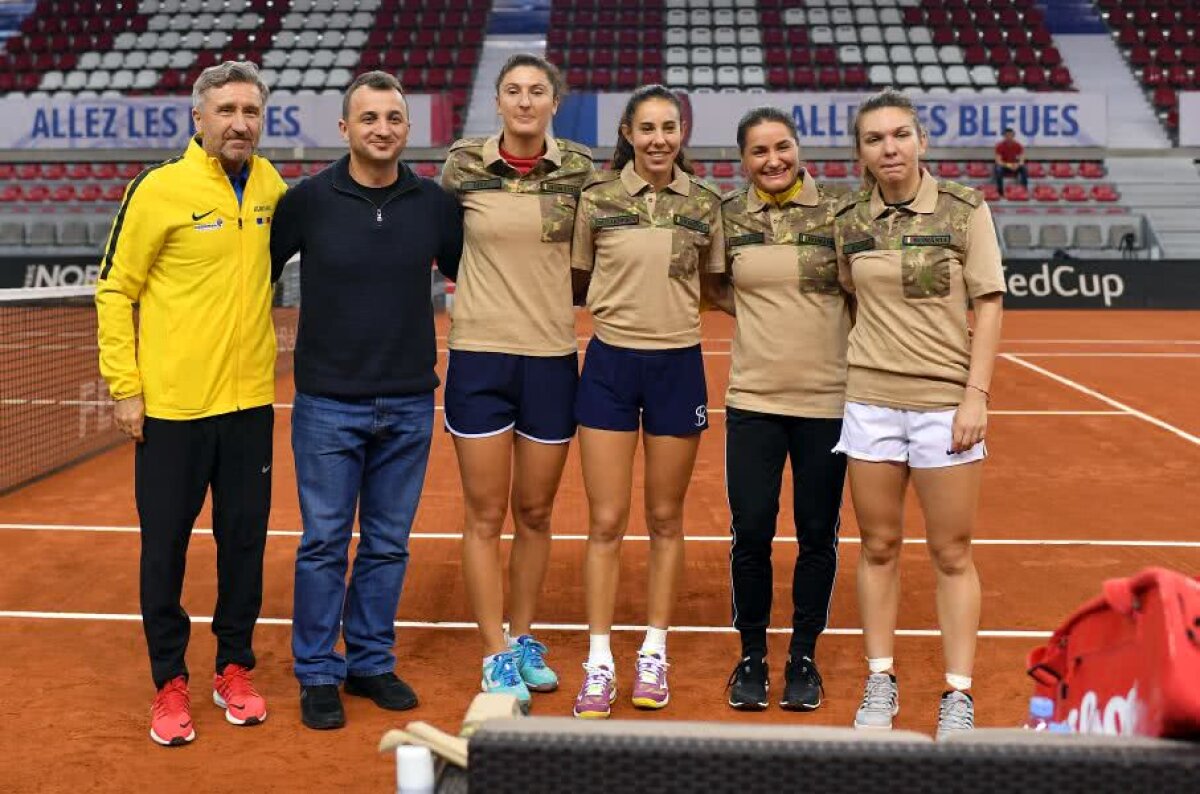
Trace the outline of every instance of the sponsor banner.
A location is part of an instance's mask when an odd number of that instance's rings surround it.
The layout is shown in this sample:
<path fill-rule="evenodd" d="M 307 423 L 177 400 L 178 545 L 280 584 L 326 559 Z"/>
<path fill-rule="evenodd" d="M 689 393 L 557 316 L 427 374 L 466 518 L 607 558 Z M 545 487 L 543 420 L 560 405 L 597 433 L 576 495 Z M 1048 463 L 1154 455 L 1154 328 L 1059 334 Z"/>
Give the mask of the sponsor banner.
<path fill-rule="evenodd" d="M 1071 308 L 1140 309 L 1200 309 L 1200 262 L 1172 260 L 1077 260 L 1009 259 L 1004 261 L 1004 273 L 1008 291 L 1004 300 L 1005 307 L 1018 309 L 1031 308 L 1062 309 Z"/>
<path fill-rule="evenodd" d="M 1041 147 L 1105 146 L 1107 142 L 1107 98 L 1104 94 L 1042 93 L 1016 95 L 926 94 L 911 93 L 921 118 L 929 132 L 931 147 L 992 147 L 1001 139 L 1004 128 L 1012 127 L 1022 145 Z M 853 115 L 866 94 L 834 93 L 772 93 L 764 94 L 705 94 L 681 95 L 685 102 L 684 115 L 689 127 L 688 145 L 702 147 L 734 147 L 737 122 L 746 111 L 761 105 L 772 105 L 791 113 L 796 122 L 802 146 L 850 147 Z M 566 96 L 555 119 L 555 134 L 592 146 L 613 146 L 628 94 L 574 94 Z"/>
<path fill-rule="evenodd" d="M 1179 146 L 1200 146 L 1200 92 L 1179 92 Z"/>
<path fill-rule="evenodd" d="M 0 97 L 0 149 L 33 150 L 92 149 L 183 149 L 194 132 L 190 97 L 52 98 L 39 99 Z M 340 95 L 300 95 L 279 92 L 271 94 L 264 116 L 261 148 L 303 147 L 342 148 L 346 147 L 338 129 L 342 99 Z M 406 146 L 416 148 L 447 145 L 451 142 L 452 122 L 450 99 L 442 95 L 407 95 L 412 122 Z"/>
<path fill-rule="evenodd" d="M 94 284 L 99 276 L 102 253 L 98 252 L 94 255 L 54 256 L 0 256 L 0 289 L 81 286 Z"/>

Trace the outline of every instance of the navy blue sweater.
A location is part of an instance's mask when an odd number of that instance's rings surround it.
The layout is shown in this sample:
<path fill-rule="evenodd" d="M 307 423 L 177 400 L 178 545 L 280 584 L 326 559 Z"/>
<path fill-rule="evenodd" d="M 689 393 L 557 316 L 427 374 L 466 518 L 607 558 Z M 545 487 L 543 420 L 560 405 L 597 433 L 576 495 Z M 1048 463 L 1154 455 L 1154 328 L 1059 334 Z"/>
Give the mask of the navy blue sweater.
<path fill-rule="evenodd" d="M 433 181 L 418 177 L 401 162 L 400 177 L 389 194 L 377 204 L 349 176 L 349 155 L 289 190 L 278 203 L 271 232 L 272 278 L 277 280 L 287 261 L 299 250 L 301 301 L 294 374 L 297 391 L 308 394 L 347 399 L 418 394 L 437 387 L 435 334 L 430 289 L 433 262 L 449 279 L 455 279 L 463 244 L 462 215 L 458 204 Z"/>

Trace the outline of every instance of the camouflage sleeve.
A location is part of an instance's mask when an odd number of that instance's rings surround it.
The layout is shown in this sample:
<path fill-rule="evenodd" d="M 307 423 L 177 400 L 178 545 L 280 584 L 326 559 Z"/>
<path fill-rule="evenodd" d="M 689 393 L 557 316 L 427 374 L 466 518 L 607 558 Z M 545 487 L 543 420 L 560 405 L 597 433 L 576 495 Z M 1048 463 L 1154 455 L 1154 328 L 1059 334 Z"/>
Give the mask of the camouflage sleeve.
<path fill-rule="evenodd" d="M 440 182 L 442 188 L 453 195 L 457 196 L 458 185 L 457 172 L 457 155 L 451 152 L 448 156 L 443 166 Z"/>
<path fill-rule="evenodd" d="M 571 250 L 571 265 L 573 269 L 591 272 L 594 265 L 594 234 L 592 225 L 595 209 L 594 201 L 590 193 L 585 190 L 580 195 L 575 216 Z"/>
<path fill-rule="evenodd" d="M 969 296 L 973 298 L 994 293 L 1004 293 L 1006 289 L 1003 273 L 1002 257 L 992 216 L 989 208 L 986 203 L 981 203 L 972 210 L 968 223 L 967 240 L 963 274 Z"/>
<path fill-rule="evenodd" d="M 843 290 L 852 295 L 855 290 L 849 261 L 843 250 L 845 225 L 844 220 L 844 214 L 839 214 L 834 220 L 833 227 L 838 273 L 838 280 Z"/>
<path fill-rule="evenodd" d="M 704 271 L 710 273 L 723 273 L 727 271 L 726 260 L 726 241 L 721 203 L 717 202 L 715 207 L 710 225 L 711 232 L 710 243 L 707 253 L 707 260 L 704 267 Z"/>

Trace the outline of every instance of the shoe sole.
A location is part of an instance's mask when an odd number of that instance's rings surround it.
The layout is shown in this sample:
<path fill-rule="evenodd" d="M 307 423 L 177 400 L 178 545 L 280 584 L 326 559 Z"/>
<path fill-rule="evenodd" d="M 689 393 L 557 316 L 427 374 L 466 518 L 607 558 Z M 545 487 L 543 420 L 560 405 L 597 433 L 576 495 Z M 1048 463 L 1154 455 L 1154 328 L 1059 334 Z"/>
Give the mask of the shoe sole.
<path fill-rule="evenodd" d="M 267 714 L 265 708 L 261 715 L 257 716 L 252 716 L 245 719 L 239 719 L 232 714 L 226 702 L 215 689 L 213 692 L 213 701 L 215 705 L 224 710 L 227 722 L 236 726 L 245 727 L 253 726 L 265 722 Z"/>
<path fill-rule="evenodd" d="M 893 726 L 891 721 L 886 725 L 870 725 L 859 723 L 856 716 L 853 727 L 860 730 L 892 730 Z M 899 712 L 899 705 L 898 705 L 893 709 L 891 717 L 894 719 Z"/>
<path fill-rule="evenodd" d="M 555 692 L 559 686 L 557 682 L 550 684 L 545 684 L 535 685 L 525 681 L 527 689 L 532 692 L 543 693 Z"/>
<path fill-rule="evenodd" d="M 413 709 L 418 705 L 418 699 L 414 696 L 410 702 L 407 702 L 403 705 L 395 706 L 385 705 L 374 699 L 369 693 L 364 690 L 359 689 L 347 679 L 343 687 L 343 691 L 348 695 L 369 699 L 377 706 L 382 709 L 392 711 L 401 711 Z"/>
<path fill-rule="evenodd" d="M 658 701 L 647 698 L 631 698 L 632 705 L 636 708 L 644 710 L 658 710 L 666 707 L 670 701 L 669 693 L 662 701 Z"/>
<path fill-rule="evenodd" d="M 784 710 L 794 712 L 809 712 L 817 710 L 824 701 L 819 699 L 816 703 L 792 703 L 781 700 L 780 707 Z"/>
<path fill-rule="evenodd" d="M 313 730 L 333 730 L 340 729 L 345 727 L 345 719 L 336 722 L 322 723 L 316 723 L 306 720 L 302 715 L 302 724 L 306 727 Z"/>
<path fill-rule="evenodd" d="M 184 746 L 194 741 L 196 735 L 193 727 L 187 736 L 179 736 L 169 740 L 165 740 L 157 735 L 152 727 L 149 732 L 150 737 L 156 744 L 166 747 L 173 747 Z"/>
<path fill-rule="evenodd" d="M 741 711 L 755 712 L 764 710 L 768 707 L 769 701 L 736 701 L 729 697 L 727 702 L 730 707 L 736 710 Z"/>

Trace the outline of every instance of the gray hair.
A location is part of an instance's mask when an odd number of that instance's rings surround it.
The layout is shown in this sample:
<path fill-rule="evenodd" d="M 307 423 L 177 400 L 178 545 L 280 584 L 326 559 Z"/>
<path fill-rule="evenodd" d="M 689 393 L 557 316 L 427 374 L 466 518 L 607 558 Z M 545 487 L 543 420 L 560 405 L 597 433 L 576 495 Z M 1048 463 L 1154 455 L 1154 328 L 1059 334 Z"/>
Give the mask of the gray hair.
<path fill-rule="evenodd" d="M 251 61 L 226 61 L 218 65 L 211 66 L 203 70 L 193 86 L 192 95 L 193 108 L 198 108 L 203 100 L 205 93 L 214 88 L 220 88 L 230 83 L 245 83 L 257 85 L 265 107 L 270 92 L 262 79 L 257 64 Z"/>

